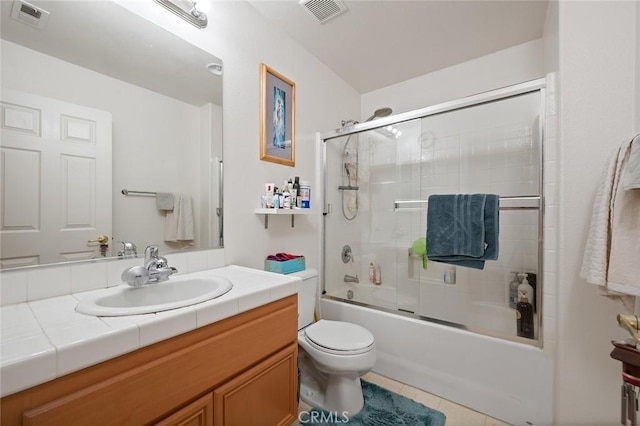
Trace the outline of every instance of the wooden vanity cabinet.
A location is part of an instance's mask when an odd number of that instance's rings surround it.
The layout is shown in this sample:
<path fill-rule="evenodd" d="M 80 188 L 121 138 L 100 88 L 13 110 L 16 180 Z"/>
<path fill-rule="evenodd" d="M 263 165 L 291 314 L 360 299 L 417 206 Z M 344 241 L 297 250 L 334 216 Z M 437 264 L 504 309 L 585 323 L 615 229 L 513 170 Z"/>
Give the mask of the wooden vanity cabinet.
<path fill-rule="evenodd" d="M 4 426 L 23 425 L 45 426 L 93 425 L 217 425 L 246 425 L 257 426 L 289 425 L 295 420 L 297 411 L 297 296 L 293 295 L 269 304 L 164 341 L 6 397 L 0 400 L 1 422 Z"/>
<path fill-rule="evenodd" d="M 213 397 L 212 393 L 207 393 L 206 395 L 189 404 L 185 407 L 180 409 L 168 417 L 156 423 L 155 426 L 206 426 L 213 425 Z"/>

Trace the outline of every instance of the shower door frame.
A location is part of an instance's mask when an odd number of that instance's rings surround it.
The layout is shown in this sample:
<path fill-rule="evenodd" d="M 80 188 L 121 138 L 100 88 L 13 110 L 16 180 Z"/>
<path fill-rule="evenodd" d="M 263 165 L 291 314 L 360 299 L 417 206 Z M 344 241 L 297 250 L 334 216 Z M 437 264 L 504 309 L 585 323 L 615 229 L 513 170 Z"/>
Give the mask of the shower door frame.
<path fill-rule="evenodd" d="M 544 161 L 546 105 L 546 78 L 540 78 L 443 103 L 367 122 L 356 124 L 317 134 L 317 141 L 319 146 L 322 189 L 322 213 L 320 246 L 320 287 L 321 297 L 407 317 L 464 329 L 473 332 L 542 348 L 543 344 L 543 293 L 544 282 L 543 271 L 544 243 L 543 239 L 544 225 Z M 332 296 L 326 294 L 326 218 L 331 212 L 331 206 L 327 201 L 327 142 L 336 139 L 410 121 L 500 101 L 539 91 L 540 97 L 538 128 L 539 140 L 539 181 L 538 196 L 516 197 L 504 197 L 507 202 L 506 209 L 515 210 L 521 209 L 538 210 L 538 280 L 536 292 L 538 294 L 537 319 L 538 339 L 530 339 L 488 332 L 484 330 L 475 329 L 471 326 L 454 323 L 396 309 L 391 309 Z M 522 200 L 526 198 L 526 206 L 514 206 L 512 201 Z"/>

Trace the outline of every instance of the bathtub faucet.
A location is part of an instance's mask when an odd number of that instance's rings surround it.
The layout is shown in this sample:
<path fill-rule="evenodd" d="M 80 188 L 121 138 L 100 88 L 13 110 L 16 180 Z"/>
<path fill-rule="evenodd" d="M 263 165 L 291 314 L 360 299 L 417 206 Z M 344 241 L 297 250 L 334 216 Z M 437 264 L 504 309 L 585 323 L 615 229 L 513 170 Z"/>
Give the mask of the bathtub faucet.
<path fill-rule="evenodd" d="M 357 275 L 355 277 L 350 275 L 345 274 L 344 278 L 344 282 L 346 282 L 359 283 L 359 279 Z"/>

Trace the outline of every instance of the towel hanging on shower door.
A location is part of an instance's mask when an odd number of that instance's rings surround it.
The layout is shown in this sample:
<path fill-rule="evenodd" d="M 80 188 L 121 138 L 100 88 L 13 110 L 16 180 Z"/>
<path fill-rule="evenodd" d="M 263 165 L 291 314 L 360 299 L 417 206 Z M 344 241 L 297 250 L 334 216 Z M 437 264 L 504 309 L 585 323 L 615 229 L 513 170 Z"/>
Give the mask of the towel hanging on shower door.
<path fill-rule="evenodd" d="M 483 269 L 486 260 L 497 260 L 499 250 L 499 196 L 494 194 L 445 194 L 443 195 L 431 195 L 428 200 L 427 217 L 427 256 L 429 260 L 477 269 Z"/>

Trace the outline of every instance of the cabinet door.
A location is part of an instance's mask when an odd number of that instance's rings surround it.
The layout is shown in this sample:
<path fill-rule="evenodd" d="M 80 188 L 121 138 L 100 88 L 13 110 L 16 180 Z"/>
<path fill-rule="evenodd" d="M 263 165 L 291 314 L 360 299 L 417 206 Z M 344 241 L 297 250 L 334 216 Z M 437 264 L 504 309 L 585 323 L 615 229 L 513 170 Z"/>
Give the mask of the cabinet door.
<path fill-rule="evenodd" d="M 216 426 L 260 426 L 289 425 L 295 420 L 297 411 L 297 342 L 287 347 L 246 372 L 214 390 L 214 417 Z"/>
<path fill-rule="evenodd" d="M 209 393 L 185 407 L 177 411 L 168 417 L 157 423 L 156 426 L 213 426 L 213 395 Z"/>

